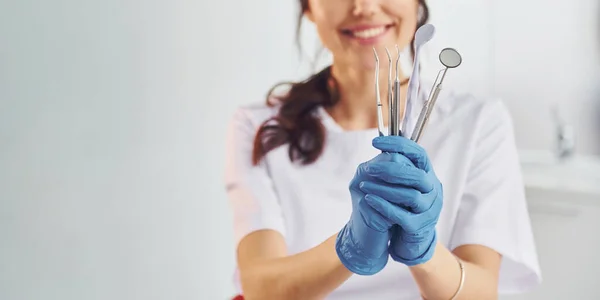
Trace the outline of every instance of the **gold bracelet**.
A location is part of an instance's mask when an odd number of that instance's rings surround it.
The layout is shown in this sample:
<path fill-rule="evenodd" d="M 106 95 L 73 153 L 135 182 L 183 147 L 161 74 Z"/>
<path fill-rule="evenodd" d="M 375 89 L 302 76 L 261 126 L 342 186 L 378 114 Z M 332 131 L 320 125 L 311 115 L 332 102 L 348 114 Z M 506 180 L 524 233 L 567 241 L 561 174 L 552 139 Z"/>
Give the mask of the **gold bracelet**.
<path fill-rule="evenodd" d="M 457 290 L 451 299 L 451 300 L 455 300 L 458 296 L 463 288 L 465 279 L 465 269 L 463 264 L 461 260 L 457 257 L 456 258 L 456 259 L 459 265 L 461 272 L 460 282 L 459 286 Z"/>

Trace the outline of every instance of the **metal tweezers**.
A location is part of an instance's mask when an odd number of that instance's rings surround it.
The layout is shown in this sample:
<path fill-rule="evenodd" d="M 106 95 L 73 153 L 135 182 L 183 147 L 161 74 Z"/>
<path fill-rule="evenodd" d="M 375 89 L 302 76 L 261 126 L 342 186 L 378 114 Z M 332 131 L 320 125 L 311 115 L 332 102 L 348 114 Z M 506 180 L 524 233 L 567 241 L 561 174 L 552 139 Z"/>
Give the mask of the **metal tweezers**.
<path fill-rule="evenodd" d="M 405 117 L 406 109 L 406 100 L 402 103 L 401 99 L 399 73 L 400 49 L 396 45 L 397 55 L 395 63 L 395 71 L 393 68 L 393 63 L 392 56 L 386 47 L 385 49 L 388 57 L 389 66 L 388 83 L 388 104 L 389 118 L 388 135 L 392 135 L 399 136 L 403 135 L 403 130 L 402 125 Z M 380 95 L 379 74 L 379 58 L 374 47 L 373 49 L 376 61 L 375 80 L 375 88 L 377 105 L 378 123 L 378 132 L 380 136 L 384 136 L 383 109 Z"/>

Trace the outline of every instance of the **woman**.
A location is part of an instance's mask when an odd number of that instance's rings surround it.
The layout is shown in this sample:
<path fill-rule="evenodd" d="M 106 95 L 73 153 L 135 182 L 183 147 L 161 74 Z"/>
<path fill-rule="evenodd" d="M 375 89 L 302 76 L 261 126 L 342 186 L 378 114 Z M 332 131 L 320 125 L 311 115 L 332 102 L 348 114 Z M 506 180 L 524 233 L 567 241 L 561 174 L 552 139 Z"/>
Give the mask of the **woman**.
<path fill-rule="evenodd" d="M 294 84 L 287 94 L 268 104 L 240 108 L 233 117 L 228 136 L 226 178 L 228 196 L 233 208 L 239 273 L 236 279 L 241 294 L 247 299 L 467 299 L 496 299 L 498 292 L 522 292 L 540 283 L 540 273 L 525 200 L 510 117 L 502 103 L 495 100 L 481 100 L 462 94 L 442 92 L 420 145 L 402 137 L 377 137 L 373 86 L 374 70 L 373 47 L 379 49 L 409 46 L 417 28 L 427 21 L 428 9 L 424 0 L 300 0 L 302 15 L 315 24 L 323 44 L 333 55 L 333 64 L 304 82 Z M 387 95 L 387 64 L 381 65 L 381 98 Z M 402 73 L 403 88 L 406 92 L 406 77 Z M 420 102 L 428 95 L 420 94 Z"/>

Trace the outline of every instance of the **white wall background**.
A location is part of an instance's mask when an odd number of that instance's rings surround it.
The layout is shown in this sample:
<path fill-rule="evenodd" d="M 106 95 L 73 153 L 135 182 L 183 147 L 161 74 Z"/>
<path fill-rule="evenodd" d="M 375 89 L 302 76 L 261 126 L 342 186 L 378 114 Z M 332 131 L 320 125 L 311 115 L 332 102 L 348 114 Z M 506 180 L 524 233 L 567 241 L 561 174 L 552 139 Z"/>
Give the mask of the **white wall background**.
<path fill-rule="evenodd" d="M 0 2 L 0 241 L 0 300 L 161 299 L 226 299 L 233 291 L 230 281 L 234 258 L 229 211 L 222 184 L 224 126 L 236 106 L 263 100 L 267 88 L 281 80 L 302 78 L 308 70 L 306 61 L 299 65 L 294 47 L 295 1 L 178 1 L 7 0 Z M 566 118 L 578 126 L 580 152 L 600 153 L 598 95 L 593 88 L 598 79 L 597 0 L 570 1 L 444 1 L 431 1 L 434 22 L 439 32 L 427 53 L 425 77 L 436 72 L 436 51 L 450 45 L 460 50 L 466 62 L 448 78 L 448 84 L 482 95 L 504 96 L 515 117 L 519 145 L 526 148 L 550 148 L 553 136 L 549 115 L 542 109 L 553 103 L 560 103 Z M 303 34 L 304 46 L 311 52 L 316 38 L 309 24 Z"/>
<path fill-rule="evenodd" d="M 491 1 L 490 6 L 493 13 L 493 44 L 494 94 L 501 96 L 506 100 L 513 114 L 517 129 L 517 137 L 519 145 L 524 148 L 552 148 L 555 137 L 550 107 L 557 104 L 564 119 L 575 127 L 577 138 L 576 147 L 580 153 L 600 153 L 600 66 L 600 6 L 598 0 L 557 1 L 527 0 Z"/>

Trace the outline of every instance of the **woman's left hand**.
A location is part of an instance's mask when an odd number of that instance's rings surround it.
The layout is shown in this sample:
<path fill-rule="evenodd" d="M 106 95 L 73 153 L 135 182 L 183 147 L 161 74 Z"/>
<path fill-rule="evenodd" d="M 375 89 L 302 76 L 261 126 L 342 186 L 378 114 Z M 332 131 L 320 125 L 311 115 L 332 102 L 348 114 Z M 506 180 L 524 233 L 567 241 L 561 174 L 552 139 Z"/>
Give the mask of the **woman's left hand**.
<path fill-rule="evenodd" d="M 389 248 L 390 255 L 394 260 L 409 266 L 421 264 L 430 260 L 433 255 L 437 241 L 436 226 L 442 208 L 443 198 L 442 185 L 435 174 L 430 161 L 424 149 L 414 142 L 401 136 L 384 136 L 373 139 L 373 146 L 391 156 L 391 160 L 372 160 L 366 164 L 365 170 L 373 179 L 361 182 L 358 187 L 366 194 L 365 201 L 390 221 L 399 226 L 394 226 L 394 230 Z"/>

